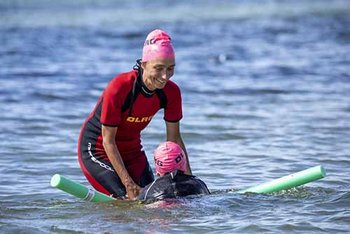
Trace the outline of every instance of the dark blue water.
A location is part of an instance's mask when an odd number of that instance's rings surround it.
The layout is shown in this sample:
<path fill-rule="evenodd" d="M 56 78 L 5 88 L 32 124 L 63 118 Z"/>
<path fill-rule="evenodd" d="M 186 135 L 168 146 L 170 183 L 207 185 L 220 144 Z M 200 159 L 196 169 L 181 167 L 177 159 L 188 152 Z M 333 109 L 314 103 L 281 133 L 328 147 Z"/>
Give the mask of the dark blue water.
<path fill-rule="evenodd" d="M 204 1 L 74 1 L 48 2 L 49 1 L 1 1 L 0 7 L 0 233 L 255 233 L 347 233 L 350 226 L 350 8 L 349 1 Z M 141 54 L 143 41 L 148 32 L 156 28 L 162 28 L 171 34 L 177 54 L 176 75 L 172 78 L 182 88 L 184 115 L 181 126 L 194 174 L 204 180 L 214 193 L 210 196 L 146 204 L 123 202 L 99 204 L 87 203 L 49 186 L 51 175 L 59 173 L 83 184 L 88 185 L 78 166 L 76 154 L 77 140 L 81 125 L 110 79 L 119 73 L 130 70 Z M 317 165 L 324 165 L 328 177 L 293 190 L 270 195 L 238 194 L 234 191 L 290 174 Z M 161 112 L 143 133 L 142 140 L 150 161 L 154 148 L 166 138 Z"/>

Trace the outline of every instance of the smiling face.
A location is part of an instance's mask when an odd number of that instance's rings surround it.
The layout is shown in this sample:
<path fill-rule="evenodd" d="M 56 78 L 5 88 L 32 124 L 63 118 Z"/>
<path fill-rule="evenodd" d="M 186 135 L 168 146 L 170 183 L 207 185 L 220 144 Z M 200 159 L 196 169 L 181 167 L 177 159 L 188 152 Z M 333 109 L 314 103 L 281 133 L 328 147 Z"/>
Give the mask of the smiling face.
<path fill-rule="evenodd" d="M 172 77 L 174 73 L 175 63 L 175 59 L 171 58 L 166 58 L 168 59 L 156 59 L 145 62 L 142 62 L 141 66 L 143 69 L 143 81 L 146 86 L 149 90 L 153 91 L 157 89 L 163 89 L 165 86 L 168 80 Z"/>

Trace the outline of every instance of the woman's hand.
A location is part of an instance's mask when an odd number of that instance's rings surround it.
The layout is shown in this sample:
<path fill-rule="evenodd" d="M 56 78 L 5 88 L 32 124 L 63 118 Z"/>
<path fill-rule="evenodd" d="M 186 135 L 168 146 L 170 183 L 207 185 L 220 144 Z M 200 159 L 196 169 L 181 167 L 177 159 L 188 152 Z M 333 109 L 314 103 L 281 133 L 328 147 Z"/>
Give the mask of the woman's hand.
<path fill-rule="evenodd" d="M 126 183 L 125 184 L 127 196 L 129 200 L 135 200 L 139 194 L 141 189 L 142 188 L 135 183 L 136 182 L 130 181 Z"/>

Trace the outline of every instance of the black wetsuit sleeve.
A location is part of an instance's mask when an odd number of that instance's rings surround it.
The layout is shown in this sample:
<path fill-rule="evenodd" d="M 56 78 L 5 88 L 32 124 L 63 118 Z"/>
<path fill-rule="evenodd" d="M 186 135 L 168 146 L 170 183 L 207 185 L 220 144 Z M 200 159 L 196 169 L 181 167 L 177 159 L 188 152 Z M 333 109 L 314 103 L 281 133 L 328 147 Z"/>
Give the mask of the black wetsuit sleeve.
<path fill-rule="evenodd" d="M 147 195 L 149 187 L 154 183 L 152 183 L 146 186 L 147 187 L 142 188 L 139 194 L 137 199 L 140 200 L 146 200 Z"/>
<path fill-rule="evenodd" d="M 175 198 L 174 187 L 172 184 L 172 180 L 169 176 L 166 176 L 158 178 L 150 184 L 143 188 L 138 197 L 138 199 L 142 201 L 149 200 L 159 200 L 167 198 Z"/>
<path fill-rule="evenodd" d="M 195 180 L 196 178 L 196 183 L 199 185 L 195 187 L 199 188 L 198 189 L 198 194 L 210 194 L 210 192 L 205 183 L 200 179 L 196 177 Z"/>
<path fill-rule="evenodd" d="M 164 176 L 157 179 L 149 185 L 142 189 L 141 193 L 138 197 L 138 199 L 143 201 L 150 200 L 159 200 L 167 198 L 185 197 L 191 195 L 200 195 L 211 194 L 204 182 L 198 178 L 194 176 L 186 175 L 182 173 L 177 174 L 168 174 Z"/>
<path fill-rule="evenodd" d="M 207 187 L 203 181 L 198 178 L 197 177 L 183 174 L 177 176 L 175 186 L 175 192 L 176 196 L 182 197 L 192 195 L 201 195 L 210 194 L 210 193 Z"/>

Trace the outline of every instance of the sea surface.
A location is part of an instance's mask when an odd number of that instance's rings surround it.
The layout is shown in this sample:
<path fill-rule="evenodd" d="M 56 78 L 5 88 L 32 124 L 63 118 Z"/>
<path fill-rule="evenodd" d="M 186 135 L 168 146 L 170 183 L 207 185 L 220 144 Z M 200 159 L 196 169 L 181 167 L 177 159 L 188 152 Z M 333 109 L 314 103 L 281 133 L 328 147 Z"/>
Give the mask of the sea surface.
<path fill-rule="evenodd" d="M 274 233 L 348 233 L 350 229 L 350 2 L 345 0 L 248 1 L 208 0 L 181 1 L 103 0 L 76 1 L 20 0 L 0 0 L 0 233 Z M 212 195 L 144 204 L 120 201 L 103 203 L 91 203 L 72 196 L 50 186 L 50 179 L 56 172 L 89 187 L 77 163 L 77 140 L 81 126 L 109 81 L 119 73 L 131 70 L 136 60 L 141 57 L 143 41 L 148 33 L 155 28 L 161 28 L 171 35 L 176 52 L 176 73 L 172 79 L 182 88 L 184 118 L 181 122 L 181 130 L 190 158 L 193 173 L 206 182 Z M 246 188 L 306 169 L 321 164 L 328 174 L 325 178 L 294 189 L 273 194 L 238 194 L 237 190 Z M 165 140 L 165 127 L 161 111 L 142 134 L 142 142 L 152 166 L 152 154 L 157 145 Z"/>

